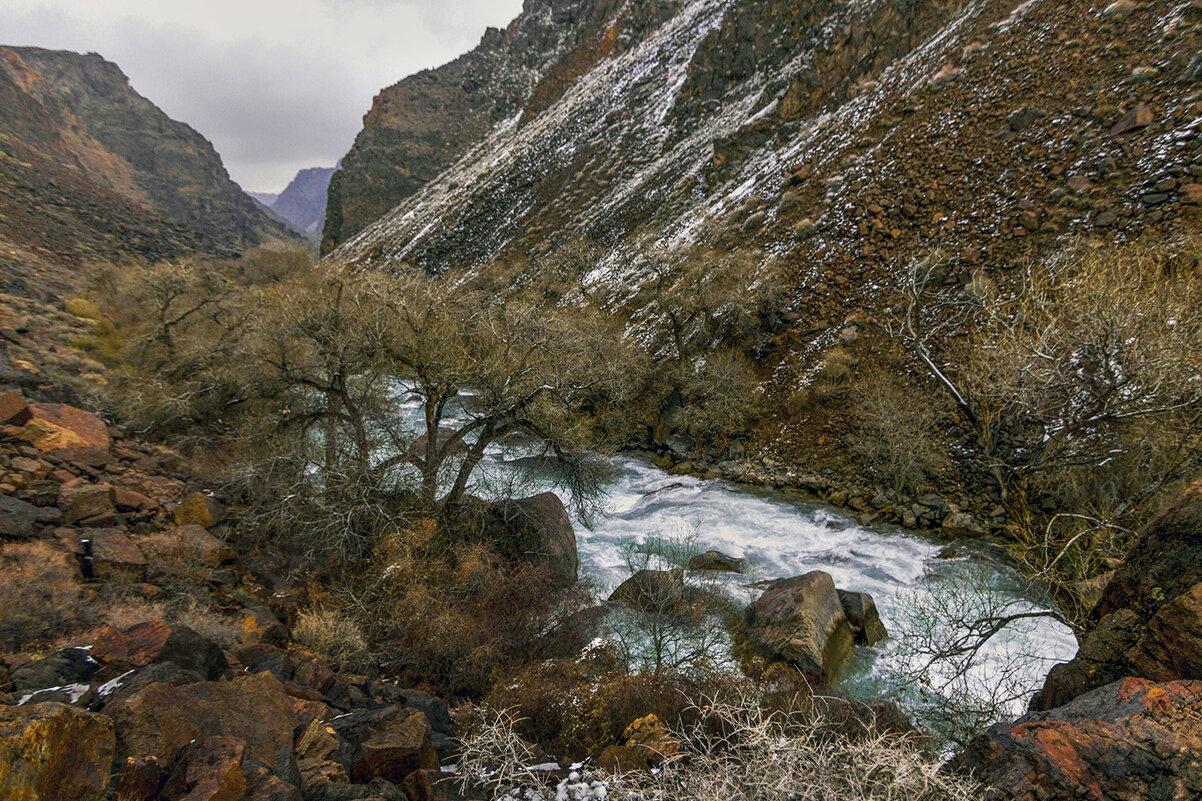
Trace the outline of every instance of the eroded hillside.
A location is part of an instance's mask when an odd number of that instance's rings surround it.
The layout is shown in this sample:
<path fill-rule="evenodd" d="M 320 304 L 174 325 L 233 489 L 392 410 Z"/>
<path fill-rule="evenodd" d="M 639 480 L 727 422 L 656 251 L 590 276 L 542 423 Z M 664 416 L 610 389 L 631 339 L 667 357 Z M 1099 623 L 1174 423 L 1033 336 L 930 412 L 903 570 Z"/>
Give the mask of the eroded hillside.
<path fill-rule="evenodd" d="M 38 258 L 49 262 L 52 270 L 69 277 L 73 265 L 131 257 L 151 260 L 184 252 L 233 253 L 262 244 L 296 240 L 286 226 L 271 219 L 231 180 L 211 144 L 186 124 L 175 121 L 133 90 L 120 68 L 98 56 L 30 48 L 0 48 L 0 227 L 16 274 Z"/>

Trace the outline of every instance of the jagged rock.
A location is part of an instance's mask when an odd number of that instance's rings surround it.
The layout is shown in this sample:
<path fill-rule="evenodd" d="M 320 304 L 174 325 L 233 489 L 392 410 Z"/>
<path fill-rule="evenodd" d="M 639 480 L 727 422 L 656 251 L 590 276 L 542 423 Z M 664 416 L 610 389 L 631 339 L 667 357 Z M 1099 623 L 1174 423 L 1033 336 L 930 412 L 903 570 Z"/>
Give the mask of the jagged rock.
<path fill-rule="evenodd" d="M 226 512 L 222 504 L 210 496 L 204 493 L 196 492 L 183 501 L 173 512 L 173 519 L 177 526 L 198 526 L 205 529 L 209 529 L 221 522 L 226 517 Z"/>
<path fill-rule="evenodd" d="M 833 679 L 853 648 L 853 633 L 831 576 L 823 571 L 813 571 L 804 575 L 772 582 L 761 596 L 745 612 L 740 632 L 750 653 L 770 661 L 784 661 L 794 665 L 823 684 Z"/>
<path fill-rule="evenodd" d="M 172 631 L 163 621 L 155 619 L 136 624 L 121 630 L 106 626 L 93 640 L 91 653 L 92 657 L 102 663 L 116 662 L 141 667 L 149 664 L 157 659 L 163 650 Z"/>
<path fill-rule="evenodd" d="M 93 414 L 65 404 L 52 404 L 34 403 L 29 406 L 30 417 L 21 430 L 19 437 L 40 451 L 68 461 L 77 461 L 93 466 L 106 464 L 110 458 L 109 450 L 111 443 L 105 424 Z"/>
<path fill-rule="evenodd" d="M 115 796 L 123 801 L 150 801 L 157 798 L 167 778 L 164 768 L 156 756 L 146 757 L 128 757 L 114 768 L 112 784 Z"/>
<path fill-rule="evenodd" d="M 214 680 L 221 677 L 228 669 L 229 665 L 221 648 L 215 643 L 183 625 L 168 626 L 160 620 L 150 620 L 120 630 L 107 626 L 94 638 L 91 654 L 98 662 L 125 667 L 141 667 L 154 663 L 170 663 L 205 680 Z"/>
<path fill-rule="evenodd" d="M 561 586 L 571 585 L 577 580 L 579 563 L 575 533 L 568 513 L 561 500 L 553 493 L 548 492 L 529 498 L 496 502 L 490 506 L 488 512 L 495 530 L 493 537 L 494 546 L 506 557 L 526 561 L 547 567 L 552 582 Z"/>
<path fill-rule="evenodd" d="M 326 723 L 318 720 L 313 720 L 308 726 L 297 741 L 295 751 L 297 758 L 301 760 L 327 760 L 333 757 L 340 749 L 340 741 L 333 728 Z"/>
<path fill-rule="evenodd" d="M 358 743 L 358 751 L 351 775 L 355 782 L 366 782 L 376 778 L 383 778 L 398 784 L 415 771 L 437 767 L 437 760 L 434 749 L 429 725 L 422 713 L 416 710 L 406 710 L 402 714 L 376 729 L 369 738 Z"/>
<path fill-rule="evenodd" d="M 199 525 L 186 525 L 178 528 L 147 537 L 139 542 L 147 556 L 163 559 L 176 559 L 191 560 L 210 568 L 215 568 L 234 563 L 237 559 L 237 552 Z"/>
<path fill-rule="evenodd" d="M 0 706 L 0 787 L 8 801 L 104 801 L 110 782 L 110 772 L 115 746 L 113 722 L 107 718 L 57 703 L 45 703 L 18 707 Z"/>
<path fill-rule="evenodd" d="M 429 723 L 419 710 L 393 706 L 370 710 L 359 710 L 330 721 L 337 735 L 350 745 L 340 761 L 351 766 L 350 775 L 355 782 L 366 782 L 374 778 L 382 778 L 399 783 L 413 771 L 438 767 Z"/>
<path fill-rule="evenodd" d="M 82 686 L 86 689 L 87 685 L 99 667 L 98 663 L 91 657 L 86 649 L 71 647 L 59 651 L 45 658 L 27 663 L 12 670 L 11 679 L 15 692 L 24 693 L 34 690 L 73 686 Z"/>
<path fill-rule="evenodd" d="M 962 538 L 982 537 L 987 533 L 983 526 L 971 515 L 965 512 L 952 512 L 945 517 L 942 523 L 941 530 L 944 535 L 950 537 Z"/>
<path fill-rule="evenodd" d="M 183 798 L 187 801 L 243 801 L 246 794 L 246 779 L 241 767 L 246 748 L 246 742 L 236 737 L 218 737 L 200 738 L 189 743 L 183 750 L 164 791 L 168 797 Z"/>
<path fill-rule="evenodd" d="M 283 625 L 275 615 L 265 606 L 254 604 L 236 611 L 233 622 L 239 629 L 238 638 L 243 643 L 264 643 L 282 646 L 287 644 L 287 633 Z"/>
<path fill-rule="evenodd" d="M 19 391 L 11 390 L 0 394 L 0 425 L 22 426 L 30 420 L 31 412 L 28 401 Z"/>
<path fill-rule="evenodd" d="M 972 775 L 989 786 L 989 801 L 1035 801 L 1045 799 L 1157 799 L 1202 797 L 1202 681 L 1160 683 L 1131 678 L 1094 689 L 1064 706 L 1046 712 L 1032 713 L 1011 724 L 997 724 L 979 737 L 949 764 L 950 770 Z"/>
<path fill-rule="evenodd" d="M 854 640 L 857 645 L 871 646 L 887 637 L 887 632 L 878 612 L 873 598 L 869 593 L 838 590 L 838 596 L 845 614 L 852 629 Z"/>
<path fill-rule="evenodd" d="M 1144 128 L 1152 124 L 1154 117 L 1150 108 L 1145 103 L 1139 103 L 1136 107 L 1125 113 L 1111 129 L 1111 136 L 1118 136 Z"/>
<path fill-rule="evenodd" d="M 242 766 L 246 777 L 246 801 L 303 801 L 303 795 L 299 787 L 288 782 L 273 773 L 266 765 L 250 763 Z"/>
<path fill-rule="evenodd" d="M 163 764 L 171 764 L 185 746 L 194 739 L 217 736 L 235 737 L 246 741 L 246 755 L 272 765 L 282 750 L 293 746 L 293 731 L 298 722 L 292 703 L 278 680 L 266 673 L 216 682 L 200 682 L 177 687 L 162 683 L 154 683 L 108 704 L 104 711 L 114 721 L 118 735 L 118 753 L 121 758 L 155 756 Z"/>
<path fill-rule="evenodd" d="M 113 500 L 113 488 L 107 483 L 94 484 L 79 478 L 62 485 L 58 505 L 63 512 L 64 522 L 70 525 L 89 518 L 93 518 L 115 513 L 116 509 Z"/>
<path fill-rule="evenodd" d="M 98 577 L 105 578 L 107 571 L 114 569 L 138 569 L 147 565 L 147 560 L 132 538 L 127 535 L 124 530 L 113 528 L 94 528 L 68 534 L 58 538 L 73 552 L 81 556 L 85 551 L 83 540 L 91 541 L 91 553 Z"/>
<path fill-rule="evenodd" d="M 745 573 L 749 567 L 746 559 L 730 556 L 715 550 L 710 550 L 701 554 L 693 555 L 688 564 L 689 570 L 701 570 Z"/>
<path fill-rule="evenodd" d="M 403 793 L 393 784 L 385 780 L 378 779 L 366 784 L 350 784 L 339 782 L 321 782 L 308 787 L 305 792 L 305 801 L 408 801 Z"/>
<path fill-rule="evenodd" d="M 10 539 L 32 539 L 36 534 L 36 525 L 42 521 L 41 510 L 37 507 L 6 495 L 0 495 L 0 537 Z"/>
<path fill-rule="evenodd" d="M 1190 679 L 1202 679 L 1202 582 L 1161 607 L 1149 621 L 1130 659 L 1140 675 L 1155 681 L 1166 681 L 1179 678 Z"/>

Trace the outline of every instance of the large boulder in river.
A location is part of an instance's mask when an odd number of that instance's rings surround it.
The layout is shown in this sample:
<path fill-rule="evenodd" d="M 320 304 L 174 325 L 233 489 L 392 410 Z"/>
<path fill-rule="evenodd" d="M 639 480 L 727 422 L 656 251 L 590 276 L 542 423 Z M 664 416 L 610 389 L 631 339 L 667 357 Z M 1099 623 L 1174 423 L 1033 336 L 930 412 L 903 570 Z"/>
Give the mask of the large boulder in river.
<path fill-rule="evenodd" d="M 847 618 L 838 592 L 831 576 L 820 570 L 803 575 L 771 582 L 763 594 L 746 609 L 740 631 L 743 646 L 750 656 L 758 657 L 770 662 L 781 661 L 792 664 L 824 685 L 834 678 L 854 647 L 853 629 Z"/>
<path fill-rule="evenodd" d="M 641 569 L 620 584 L 610 595 L 608 600 L 647 612 L 668 612 L 682 604 L 685 600 L 686 588 L 683 578 L 683 571 L 679 569 L 665 570 Z"/>
<path fill-rule="evenodd" d="M 1031 710 L 1049 710 L 1066 703 L 1088 691 L 1126 677 L 1141 677 L 1160 682 L 1178 679 L 1202 679 L 1202 482 L 1197 482 L 1185 491 L 1179 500 L 1148 525 L 1103 590 L 1101 599 L 1091 612 L 1091 628 L 1082 636 L 1078 653 L 1071 662 L 1054 666 L 1041 689 L 1031 701 Z"/>
<path fill-rule="evenodd" d="M 1053 711 L 1029 714 L 1013 723 L 999 723 L 971 742 L 966 750 L 949 763 L 948 769 L 973 776 L 990 787 L 989 801 L 1035 801 L 1045 799 L 1127 799 L 1134 800 L 1202 798 L 1202 681 L 1160 683 L 1131 678 L 1097 688 Z"/>
<path fill-rule="evenodd" d="M 9 801 L 100 801 L 106 797 L 115 746 L 114 727 L 110 719 L 58 703 L 45 703 L 26 706 L 0 706 L 0 796 Z"/>
<path fill-rule="evenodd" d="M 489 506 L 488 515 L 492 524 L 492 543 L 499 553 L 508 558 L 528 562 L 546 567 L 553 582 L 559 586 L 569 586 L 577 581 L 579 565 L 576 538 L 568 512 L 561 500 L 554 493 L 546 492 L 529 498 L 497 501 Z"/>
<path fill-rule="evenodd" d="M 709 550 L 703 553 L 695 555 L 689 559 L 688 568 L 694 571 L 711 571 L 745 573 L 748 569 L 748 563 L 746 559 L 733 557 L 716 550 Z"/>

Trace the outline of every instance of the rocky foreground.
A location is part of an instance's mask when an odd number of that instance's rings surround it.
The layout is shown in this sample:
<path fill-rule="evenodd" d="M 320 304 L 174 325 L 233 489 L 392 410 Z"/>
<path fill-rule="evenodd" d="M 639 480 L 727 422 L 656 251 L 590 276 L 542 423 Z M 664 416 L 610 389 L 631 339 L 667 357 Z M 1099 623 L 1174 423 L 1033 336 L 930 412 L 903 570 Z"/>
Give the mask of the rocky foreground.
<path fill-rule="evenodd" d="M 199 487 L 172 453 L 114 436 L 97 416 L 69 405 L 35 402 L 14 390 L 0 395 L 0 527 L 9 582 L 28 566 L 12 556 L 12 548 L 37 548 L 34 560 L 55 565 L 86 601 L 120 582 L 149 600 L 169 591 L 183 573 L 210 589 L 217 605 L 188 625 L 152 617 L 98 628 L 87 637 L 39 658 L 16 653 L 1 657 L 0 680 L 8 694 L 0 711 L 0 785 L 20 801 L 188 799 L 192 801 L 299 801 L 447 798 L 457 790 L 440 779 L 440 764 L 455 761 L 456 733 L 445 700 L 387 681 L 369 667 L 346 667 L 308 652 L 289 637 L 305 597 L 279 580 L 279 562 L 241 546 L 221 504 Z M 1202 558 L 1202 484 L 1196 484 L 1142 536 L 1129 561 L 1115 573 L 1094 613 L 1097 623 L 1074 662 L 1055 669 L 1029 715 L 1012 724 L 995 726 L 948 766 L 986 780 L 993 798 L 1186 799 L 1202 795 Z M 835 591 L 827 575 L 812 574 L 774 584 L 744 616 L 752 651 L 802 649 L 792 661 L 821 660 L 856 640 L 880 637 L 870 599 Z M 19 652 L 23 626 L 36 630 L 37 593 L 62 593 L 65 587 L 46 586 L 29 595 L 29 616 L 5 609 L 5 648 Z M 642 741 L 633 735 L 597 760 L 616 768 L 654 764 L 636 753 Z M 809 635 L 784 630 L 792 617 L 808 620 Z"/>

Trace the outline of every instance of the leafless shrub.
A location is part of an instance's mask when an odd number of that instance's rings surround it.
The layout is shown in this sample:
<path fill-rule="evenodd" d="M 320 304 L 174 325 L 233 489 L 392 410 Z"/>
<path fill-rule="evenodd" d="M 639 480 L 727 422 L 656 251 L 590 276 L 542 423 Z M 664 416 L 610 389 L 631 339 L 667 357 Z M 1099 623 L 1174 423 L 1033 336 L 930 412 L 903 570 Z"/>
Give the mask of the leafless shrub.
<path fill-rule="evenodd" d="M 915 714 L 919 724 L 940 748 L 961 748 L 992 724 L 1019 715 L 1052 664 L 1031 642 L 1032 627 L 1049 618 L 1067 625 L 1066 617 L 1017 598 L 1013 587 L 1001 586 L 998 572 L 986 566 L 949 563 L 928 574 L 927 587 L 906 594 L 898 603 L 899 612 L 892 623 L 895 647 L 888 661 L 888 685 L 901 689 L 901 702 Z"/>
<path fill-rule="evenodd" d="M 620 776 L 587 772 L 583 779 L 603 782 L 609 798 L 632 799 L 662 798 L 677 801 L 872 801 L 966 801 L 982 799 L 982 790 L 973 783 L 940 773 L 939 766 L 908 740 L 885 736 L 849 739 L 811 725 L 793 725 L 787 717 L 765 712 L 750 698 L 737 703 L 716 702 L 699 708 L 696 723 L 675 735 L 683 745 L 681 758 L 666 762 L 657 773 L 633 773 Z M 556 797 L 523 771 L 523 753 L 513 745 L 512 719 L 490 712 L 491 726 L 468 737 L 465 746 L 471 757 L 462 763 L 465 786 L 483 776 L 496 797 L 515 788 L 528 788 L 545 798 Z"/>
<path fill-rule="evenodd" d="M 71 555 L 40 542 L 6 544 L 0 552 L 0 643 L 7 650 L 20 650 L 38 642 L 94 625 L 98 619 L 88 599 Z"/>
<path fill-rule="evenodd" d="M 903 494 L 914 495 L 921 484 L 930 484 L 951 467 L 951 461 L 947 454 L 943 434 L 939 429 L 940 411 L 939 406 L 917 388 L 900 386 L 896 377 L 875 372 L 858 381 L 853 389 L 854 411 L 862 432 L 852 442 L 852 450 L 863 459 L 865 465 L 875 479 Z"/>

